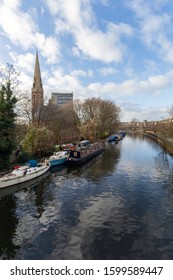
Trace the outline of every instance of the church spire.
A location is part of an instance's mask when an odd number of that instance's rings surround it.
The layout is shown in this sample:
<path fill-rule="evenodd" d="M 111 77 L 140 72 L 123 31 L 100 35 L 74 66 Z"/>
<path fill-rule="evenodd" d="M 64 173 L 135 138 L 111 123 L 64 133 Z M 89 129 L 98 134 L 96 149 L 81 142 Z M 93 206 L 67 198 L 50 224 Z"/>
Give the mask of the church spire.
<path fill-rule="evenodd" d="M 38 118 L 39 112 L 40 107 L 43 106 L 44 102 L 44 94 L 43 90 L 42 83 L 41 75 L 39 62 L 38 51 L 36 51 L 36 57 L 35 64 L 34 75 L 32 91 L 32 120 L 34 121 Z"/>

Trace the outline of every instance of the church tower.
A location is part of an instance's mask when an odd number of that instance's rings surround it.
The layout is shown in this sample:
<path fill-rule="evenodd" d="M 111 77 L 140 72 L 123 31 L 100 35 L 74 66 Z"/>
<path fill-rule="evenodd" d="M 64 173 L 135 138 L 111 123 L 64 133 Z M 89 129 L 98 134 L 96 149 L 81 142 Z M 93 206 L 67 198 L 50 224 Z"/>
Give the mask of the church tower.
<path fill-rule="evenodd" d="M 44 104 L 44 93 L 42 85 L 41 75 L 39 61 L 38 54 L 38 50 L 36 53 L 35 67 L 34 71 L 34 75 L 32 91 L 32 122 L 33 122 L 37 121 L 39 117 L 40 109 Z"/>

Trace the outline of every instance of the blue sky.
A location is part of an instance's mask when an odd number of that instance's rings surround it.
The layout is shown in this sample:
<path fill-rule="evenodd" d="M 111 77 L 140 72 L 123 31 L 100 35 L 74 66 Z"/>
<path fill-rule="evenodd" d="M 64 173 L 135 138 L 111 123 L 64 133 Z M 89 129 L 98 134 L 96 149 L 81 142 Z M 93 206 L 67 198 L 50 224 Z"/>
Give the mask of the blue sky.
<path fill-rule="evenodd" d="M 122 113 L 121 121 L 130 121 L 135 118 L 141 121 L 146 120 L 159 120 L 168 117 L 168 109 L 173 103 L 173 1 L 168 0 L 53 0 L 0 0 L 0 63 L 11 63 L 20 74 L 21 89 L 30 94 L 32 86 L 36 49 L 38 50 L 45 96 L 45 100 L 49 99 L 52 91 L 74 91 L 74 99 L 84 99 L 94 97 L 99 97 L 113 101 L 120 106 Z"/>

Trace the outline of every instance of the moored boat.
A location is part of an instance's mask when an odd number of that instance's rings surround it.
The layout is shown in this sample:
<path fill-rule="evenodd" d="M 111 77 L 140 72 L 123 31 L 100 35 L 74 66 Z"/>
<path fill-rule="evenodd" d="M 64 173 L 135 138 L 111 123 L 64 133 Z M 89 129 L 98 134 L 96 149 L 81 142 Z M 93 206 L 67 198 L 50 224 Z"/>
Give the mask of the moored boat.
<path fill-rule="evenodd" d="M 51 156 L 50 157 L 47 161 L 46 159 L 46 162 L 50 163 L 51 167 L 54 166 L 60 165 L 66 163 L 69 156 L 69 152 L 67 151 L 58 151 L 60 152 L 56 152 Z"/>
<path fill-rule="evenodd" d="M 121 131 L 119 131 L 118 134 L 121 138 L 122 140 L 125 136 L 125 132 Z"/>
<path fill-rule="evenodd" d="M 35 187 L 41 183 L 42 181 L 46 182 L 46 179 L 49 175 L 50 174 L 48 170 L 47 172 L 46 172 L 39 176 L 31 180 L 27 181 L 24 182 L 19 184 L 13 185 L 8 187 L 0 188 L 0 200 L 4 197 L 10 195 L 14 193 L 30 187 Z"/>
<path fill-rule="evenodd" d="M 80 141 L 76 149 L 71 151 L 68 159 L 67 164 L 72 166 L 79 165 L 94 157 L 99 154 L 105 150 L 105 143 L 103 142 L 101 142 L 90 144 L 89 140 L 83 140 L 85 141 Z"/>
<path fill-rule="evenodd" d="M 36 167 L 31 167 L 30 165 L 18 166 L 10 173 L 7 174 L 1 177 L 0 178 L 0 189 L 20 184 L 34 179 L 38 177 L 47 172 L 50 167 L 50 164 L 48 163 L 40 163 L 35 166 Z"/>
<path fill-rule="evenodd" d="M 109 142 L 118 142 L 122 139 L 121 138 L 119 135 L 115 134 L 110 136 L 109 136 L 107 140 Z"/>

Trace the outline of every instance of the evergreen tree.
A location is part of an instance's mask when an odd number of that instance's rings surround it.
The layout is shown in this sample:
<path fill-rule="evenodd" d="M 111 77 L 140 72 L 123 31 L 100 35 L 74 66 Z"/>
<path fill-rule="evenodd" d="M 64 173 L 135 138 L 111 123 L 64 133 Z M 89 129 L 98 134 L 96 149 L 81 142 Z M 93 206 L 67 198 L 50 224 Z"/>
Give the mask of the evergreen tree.
<path fill-rule="evenodd" d="M 15 119 L 16 115 L 14 110 L 17 100 L 13 95 L 13 93 L 11 89 L 11 83 L 7 81 L 6 85 L 2 85 L 0 89 L 0 168 L 1 170 L 6 168 L 9 167 L 10 155 L 11 157 L 12 152 L 15 147 Z"/>

